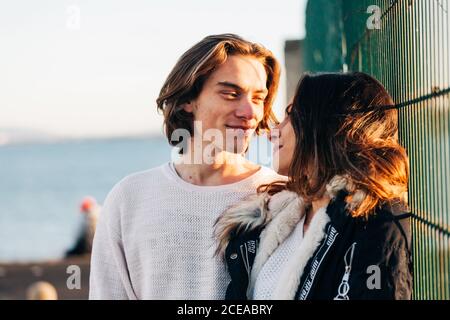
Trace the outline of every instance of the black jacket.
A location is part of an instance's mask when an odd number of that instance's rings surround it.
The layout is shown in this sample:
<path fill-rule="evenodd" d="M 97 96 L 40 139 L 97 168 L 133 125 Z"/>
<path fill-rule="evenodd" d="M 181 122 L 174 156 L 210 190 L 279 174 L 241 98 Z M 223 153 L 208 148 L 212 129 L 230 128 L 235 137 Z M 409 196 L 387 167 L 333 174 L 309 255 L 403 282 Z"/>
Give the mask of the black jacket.
<path fill-rule="evenodd" d="M 281 276 L 276 299 L 322 299 L 326 300 L 339 299 L 411 299 L 412 287 L 412 265 L 410 247 L 410 237 L 409 214 L 393 214 L 387 209 L 379 209 L 369 219 L 353 218 L 348 214 L 345 201 L 346 191 L 339 190 L 324 212 L 316 214 L 298 249 L 298 255 L 292 259 L 297 259 L 289 273 Z M 231 278 L 226 294 L 226 299 L 243 300 L 252 295 L 251 291 L 258 273 L 262 265 L 283 239 L 275 239 L 274 234 L 278 237 L 286 237 L 296 222 L 292 220 L 296 210 L 302 210 L 303 202 L 290 192 L 284 191 L 277 203 L 265 213 L 260 201 L 256 200 L 256 206 L 250 210 L 248 203 L 244 206 L 247 213 L 241 213 L 239 217 L 242 221 L 237 223 L 229 235 L 225 253 L 225 259 Z M 240 210 L 238 206 L 233 209 L 234 213 Z M 283 229 L 291 223 L 287 231 Z M 281 219 L 290 214 L 290 218 Z"/>

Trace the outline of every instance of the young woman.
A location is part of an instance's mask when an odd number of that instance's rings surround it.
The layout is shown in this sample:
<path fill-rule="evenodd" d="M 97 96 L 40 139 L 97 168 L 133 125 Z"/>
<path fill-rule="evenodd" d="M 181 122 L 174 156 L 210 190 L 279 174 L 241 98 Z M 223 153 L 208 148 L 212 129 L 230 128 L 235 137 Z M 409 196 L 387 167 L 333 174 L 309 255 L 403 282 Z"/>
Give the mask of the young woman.
<path fill-rule="evenodd" d="M 394 104 L 384 87 L 371 76 L 361 73 L 328 73 L 313 75 L 306 75 L 301 79 L 292 103 L 287 107 L 285 119 L 273 131 L 271 140 L 274 144 L 274 165 L 280 174 L 289 176 L 287 182 L 276 182 L 260 187 L 257 195 L 228 209 L 216 222 L 215 233 L 218 240 L 217 254 L 224 256 L 232 280 L 227 288 L 226 299 L 410 299 L 412 288 L 412 268 L 410 248 L 409 213 L 407 213 L 406 196 L 409 170 L 406 152 L 397 142 L 397 110 L 387 107 Z"/>

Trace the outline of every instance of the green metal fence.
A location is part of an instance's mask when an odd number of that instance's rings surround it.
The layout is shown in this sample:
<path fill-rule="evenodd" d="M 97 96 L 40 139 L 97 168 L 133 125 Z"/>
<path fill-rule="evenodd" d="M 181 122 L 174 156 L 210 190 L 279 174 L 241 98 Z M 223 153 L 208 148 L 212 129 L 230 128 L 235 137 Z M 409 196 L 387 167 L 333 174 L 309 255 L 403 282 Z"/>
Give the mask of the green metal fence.
<path fill-rule="evenodd" d="M 398 105 L 399 119 L 399 139 L 408 151 L 411 171 L 409 189 L 409 202 L 413 215 L 412 223 L 414 270 L 414 299 L 450 299 L 450 113 L 450 0 L 309 0 L 306 17 L 307 36 L 305 40 L 305 68 L 310 71 L 358 70 L 372 74 L 385 85 Z M 368 8 L 373 5 L 372 10 L 368 14 Z"/>

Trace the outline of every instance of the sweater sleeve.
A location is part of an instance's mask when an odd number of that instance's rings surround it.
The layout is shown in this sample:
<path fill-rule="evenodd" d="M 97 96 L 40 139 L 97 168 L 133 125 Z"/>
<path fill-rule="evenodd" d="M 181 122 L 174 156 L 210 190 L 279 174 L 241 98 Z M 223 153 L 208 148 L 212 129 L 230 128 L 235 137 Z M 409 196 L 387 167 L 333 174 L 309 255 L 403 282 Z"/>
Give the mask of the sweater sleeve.
<path fill-rule="evenodd" d="M 121 199 L 119 189 L 117 186 L 108 194 L 101 212 L 95 233 L 91 258 L 90 281 L 89 300 L 121 300 L 136 299 L 130 279 L 122 241 L 120 235 L 120 207 Z"/>

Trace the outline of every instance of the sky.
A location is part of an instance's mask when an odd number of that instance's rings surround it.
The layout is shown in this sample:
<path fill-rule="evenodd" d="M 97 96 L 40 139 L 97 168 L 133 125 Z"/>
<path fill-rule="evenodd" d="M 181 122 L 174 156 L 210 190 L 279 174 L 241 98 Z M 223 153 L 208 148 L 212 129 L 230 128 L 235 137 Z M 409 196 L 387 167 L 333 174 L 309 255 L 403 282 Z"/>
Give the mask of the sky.
<path fill-rule="evenodd" d="M 155 100 L 166 77 L 182 53 L 209 34 L 236 33 L 249 40 L 260 43 L 269 48 L 284 65 L 284 40 L 302 38 L 304 34 L 304 10 L 307 0 L 284 0 L 280 1 L 258 0 L 163 0 L 17 0 L 11 1 L 1 0 L 0 8 L 0 128 L 12 128 L 31 129 L 67 137 L 96 137 L 162 134 L 162 116 L 157 113 Z M 275 108 L 278 113 L 285 105 L 284 81 L 283 77 Z"/>

